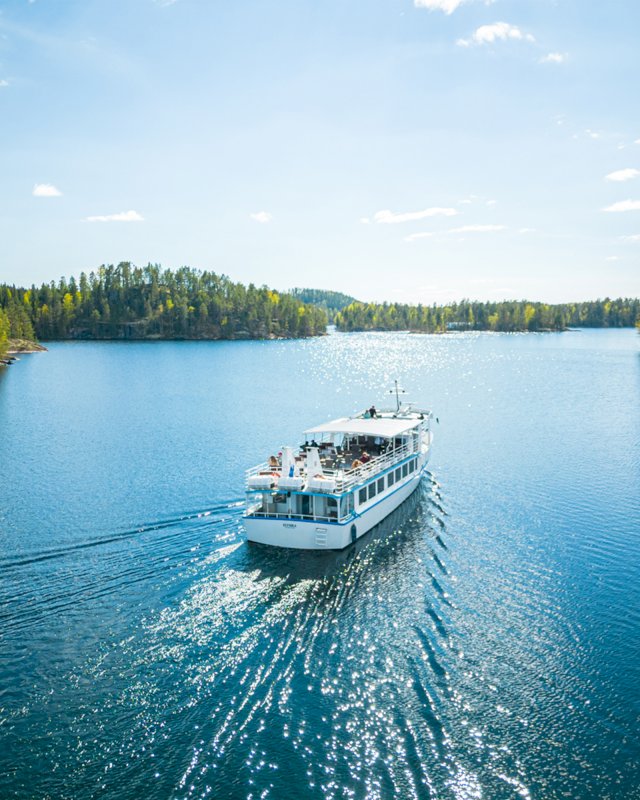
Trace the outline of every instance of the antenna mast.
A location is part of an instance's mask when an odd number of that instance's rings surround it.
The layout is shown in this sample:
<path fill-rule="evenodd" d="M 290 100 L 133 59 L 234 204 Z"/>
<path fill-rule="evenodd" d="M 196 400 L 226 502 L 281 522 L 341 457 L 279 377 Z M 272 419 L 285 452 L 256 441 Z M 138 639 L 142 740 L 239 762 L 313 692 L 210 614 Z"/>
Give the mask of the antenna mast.
<path fill-rule="evenodd" d="M 398 381 L 397 378 L 394 382 L 394 389 L 389 390 L 389 394 L 394 394 L 395 392 L 396 398 L 396 413 L 400 412 L 401 405 L 399 397 L 400 394 L 405 394 L 405 390 L 398 386 Z"/>

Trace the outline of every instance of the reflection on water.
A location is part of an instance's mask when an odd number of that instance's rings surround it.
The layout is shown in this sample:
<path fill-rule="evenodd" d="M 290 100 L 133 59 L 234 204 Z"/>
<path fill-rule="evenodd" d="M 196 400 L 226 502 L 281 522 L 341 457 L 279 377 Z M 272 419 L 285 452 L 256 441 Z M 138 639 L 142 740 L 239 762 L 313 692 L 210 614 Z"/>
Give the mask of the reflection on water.
<path fill-rule="evenodd" d="M 436 460 L 419 490 L 375 530 L 341 553 L 278 550 L 244 541 L 239 498 L 200 504 L 198 476 L 189 472 L 181 486 L 188 510 L 131 518 L 126 486 L 113 486 L 122 503 L 106 507 L 91 491 L 83 496 L 95 520 L 80 504 L 73 507 L 75 526 L 62 524 L 71 509 L 56 505 L 46 486 L 35 488 L 41 524 L 28 528 L 34 512 L 18 499 L 6 500 L 2 532 L 0 604 L 0 796 L 15 797 L 409 798 L 631 798 L 637 796 L 639 744 L 633 698 L 637 684 L 639 607 L 632 602 L 633 579 L 638 577 L 638 496 L 627 489 L 638 476 L 639 420 L 612 414 L 604 378 L 589 406 L 592 414 L 608 405 L 610 445 L 589 441 L 589 459 L 578 458 L 585 430 L 575 419 L 575 404 L 554 404 L 564 435 L 563 449 L 556 450 L 557 429 L 539 429 L 546 460 L 539 458 L 540 443 L 524 437 L 541 397 L 518 396 L 518 413 L 504 387 L 518 384 L 523 370 L 532 386 L 555 365 L 557 380 L 580 381 L 585 365 L 603 356 L 596 338 L 585 355 L 571 345 L 548 354 L 548 340 L 519 337 L 442 338 L 337 336 L 321 342 L 292 343 L 301 363 L 344 371 L 343 390 L 368 353 L 374 353 L 384 374 L 400 355 L 416 369 L 425 360 L 443 424 L 436 432 Z M 131 482 L 157 475 L 137 501 L 148 513 L 174 491 L 160 473 L 147 473 L 141 459 L 131 469 Z M 222 486 L 248 463 L 242 452 L 217 463 Z M 241 438 L 243 434 L 225 431 L 223 402 L 215 431 L 194 426 L 191 437 Z M 625 359 L 622 345 L 607 365 L 637 382 L 637 363 Z M 279 358 L 279 348 L 239 347 L 239 358 Z M 627 479 L 605 471 L 609 450 L 626 461 Z M 73 506 L 73 473 L 85 460 L 71 453 L 66 467 Z M 169 446 L 161 457 L 173 481 L 181 481 Z M 519 414 L 527 419 L 516 447 L 512 439 Z M 178 370 L 192 370 L 196 397 L 203 379 L 189 362 Z M 570 474 L 562 457 L 574 452 Z M 17 419 L 10 395 L 4 406 Z M 499 424 L 490 411 L 499 405 Z M 627 456 L 616 448 L 625 439 Z"/>

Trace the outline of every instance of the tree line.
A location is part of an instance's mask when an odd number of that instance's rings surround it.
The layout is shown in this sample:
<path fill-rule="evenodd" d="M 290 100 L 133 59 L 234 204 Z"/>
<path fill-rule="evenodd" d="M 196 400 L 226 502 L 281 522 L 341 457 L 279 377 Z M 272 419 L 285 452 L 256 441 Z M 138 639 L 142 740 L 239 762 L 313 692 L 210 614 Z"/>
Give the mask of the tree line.
<path fill-rule="evenodd" d="M 145 267 L 136 267 L 127 262 L 116 265 L 105 265 L 87 274 L 27 288 L 0 284 L 0 341 L 4 324 L 11 338 L 52 340 L 63 339 L 243 339 L 308 337 L 322 334 L 326 331 L 327 317 L 322 309 L 302 302 L 292 295 L 267 288 L 233 282 L 226 276 L 185 267 L 174 271 L 150 264 Z"/>
<path fill-rule="evenodd" d="M 329 323 L 334 324 L 337 313 L 350 304 L 356 302 L 356 298 L 337 291 L 312 289 L 306 288 L 294 288 L 289 292 L 295 297 L 303 303 L 310 303 L 320 307 L 326 312 Z"/>
<path fill-rule="evenodd" d="M 0 307 L 0 360 L 6 355 L 8 348 L 8 340 L 11 329 L 8 314 Z"/>
<path fill-rule="evenodd" d="M 432 333 L 460 330 L 480 330 L 510 332 L 525 331 L 564 330 L 571 327 L 632 327 L 640 324 L 640 300 L 630 298 L 608 299 L 555 305 L 525 301 L 479 302 L 465 300 L 447 305 L 416 305 L 389 303 L 380 304 L 355 302 L 345 307 L 336 314 L 336 327 L 343 331 L 362 331 L 375 330 L 386 331 L 409 330 Z"/>

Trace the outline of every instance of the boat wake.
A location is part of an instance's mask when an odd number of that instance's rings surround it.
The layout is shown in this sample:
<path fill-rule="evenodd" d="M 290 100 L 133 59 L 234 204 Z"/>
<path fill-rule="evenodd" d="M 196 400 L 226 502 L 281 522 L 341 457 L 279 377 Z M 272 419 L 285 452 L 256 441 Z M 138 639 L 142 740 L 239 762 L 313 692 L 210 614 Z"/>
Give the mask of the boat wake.
<path fill-rule="evenodd" d="M 487 731 L 469 729 L 459 674 L 466 669 L 457 618 L 455 572 L 447 559 L 451 545 L 445 499 L 436 481 L 428 474 L 417 492 L 382 523 L 344 552 L 290 551 L 245 543 L 240 508 L 236 502 L 153 522 L 64 549 L 34 553 L 19 562 L 5 559 L 3 570 L 14 575 L 2 627 L 68 624 L 92 618 L 85 658 L 70 669 L 64 656 L 46 668 L 61 675 L 55 698 L 43 691 L 20 704 L 20 733 L 9 753 L 20 770 L 29 756 L 29 737 L 36 734 L 39 715 L 62 707 L 72 736 L 53 738 L 50 762 L 65 762 L 65 787 L 56 786 L 54 771 L 47 791 L 85 798 L 100 776 L 110 796 L 291 798 L 303 796 L 341 797 L 374 798 L 480 797 L 481 786 L 505 787 L 503 775 L 525 786 L 503 752 L 487 743 Z M 96 609 L 114 606 L 129 619 L 121 628 L 112 620 L 108 629 L 96 624 Z M 453 742 L 474 742 L 472 760 Z M 485 765 L 482 780 L 477 775 L 478 758 Z M 10 730 L 17 723 L 16 717 L 4 720 Z M 81 741 L 79 750 L 61 743 Z M 29 584 L 14 577 L 28 572 Z"/>

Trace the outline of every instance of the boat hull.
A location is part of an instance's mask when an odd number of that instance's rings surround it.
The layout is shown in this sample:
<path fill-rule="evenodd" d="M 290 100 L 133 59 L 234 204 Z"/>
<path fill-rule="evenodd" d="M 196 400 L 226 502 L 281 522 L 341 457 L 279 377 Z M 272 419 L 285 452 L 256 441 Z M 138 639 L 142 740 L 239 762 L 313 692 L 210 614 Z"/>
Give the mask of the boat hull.
<path fill-rule="evenodd" d="M 342 550 L 363 536 L 390 514 L 416 490 L 424 473 L 424 465 L 422 470 L 405 481 L 393 492 L 381 498 L 378 502 L 361 513 L 343 522 L 330 523 L 311 520 L 250 516 L 245 516 L 244 523 L 248 541 L 286 548 L 313 550 Z"/>

